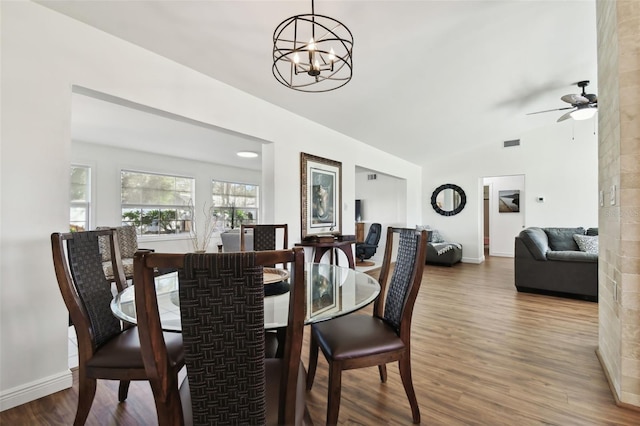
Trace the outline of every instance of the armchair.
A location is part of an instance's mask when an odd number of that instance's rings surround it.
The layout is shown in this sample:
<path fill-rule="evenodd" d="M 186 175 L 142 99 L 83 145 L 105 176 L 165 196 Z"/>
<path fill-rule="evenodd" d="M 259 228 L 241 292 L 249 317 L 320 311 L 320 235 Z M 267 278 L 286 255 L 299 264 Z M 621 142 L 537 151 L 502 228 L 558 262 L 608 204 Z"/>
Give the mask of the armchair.
<path fill-rule="evenodd" d="M 373 223 L 370 228 L 364 242 L 362 243 L 356 243 L 356 256 L 359 260 L 361 262 L 372 257 L 376 252 L 381 235 L 381 223 Z"/>

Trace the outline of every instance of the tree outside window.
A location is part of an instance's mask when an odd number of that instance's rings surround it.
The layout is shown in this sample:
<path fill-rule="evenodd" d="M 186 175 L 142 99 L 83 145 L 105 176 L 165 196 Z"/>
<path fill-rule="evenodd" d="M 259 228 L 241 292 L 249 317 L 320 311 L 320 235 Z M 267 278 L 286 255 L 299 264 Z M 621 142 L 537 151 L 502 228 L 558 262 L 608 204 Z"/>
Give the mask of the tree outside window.
<path fill-rule="evenodd" d="M 123 225 L 132 225 L 136 227 L 139 235 L 160 235 L 189 233 L 192 218 L 189 203 L 194 197 L 195 179 L 186 177 L 136 172 L 123 170 L 121 174 L 121 196 L 122 218 Z"/>

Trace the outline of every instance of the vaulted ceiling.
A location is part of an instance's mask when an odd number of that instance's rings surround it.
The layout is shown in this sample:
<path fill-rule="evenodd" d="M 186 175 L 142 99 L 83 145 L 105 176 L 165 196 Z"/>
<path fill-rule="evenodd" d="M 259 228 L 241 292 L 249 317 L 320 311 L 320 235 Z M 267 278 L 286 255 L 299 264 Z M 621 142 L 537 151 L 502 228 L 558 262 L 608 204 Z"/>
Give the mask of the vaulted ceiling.
<path fill-rule="evenodd" d="M 526 0 L 361 1 L 315 1 L 316 13 L 327 15 L 342 21 L 354 34 L 353 79 L 346 86 L 328 93 L 300 93 L 282 86 L 272 75 L 273 31 L 281 21 L 293 15 L 310 12 L 311 2 L 306 0 L 260 1 L 75 1 L 59 0 L 38 2 L 48 7 L 192 68 L 248 93 L 371 145 L 416 163 L 449 152 L 470 149 L 470 144 L 488 144 L 516 138 L 537 127 L 570 125 L 556 122 L 562 111 L 527 116 L 529 112 L 568 106 L 559 100 L 562 95 L 579 92 L 575 82 L 591 79 L 590 92 L 597 93 L 595 0 Z"/>

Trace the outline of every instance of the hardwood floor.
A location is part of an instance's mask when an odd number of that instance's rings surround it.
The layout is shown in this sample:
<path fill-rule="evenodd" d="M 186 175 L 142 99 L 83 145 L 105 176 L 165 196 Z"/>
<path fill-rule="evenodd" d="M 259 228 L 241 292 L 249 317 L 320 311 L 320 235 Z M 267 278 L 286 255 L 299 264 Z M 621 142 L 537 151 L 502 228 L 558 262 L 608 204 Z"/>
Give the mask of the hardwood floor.
<path fill-rule="evenodd" d="M 517 293 L 513 285 L 513 259 L 490 257 L 483 265 L 461 264 L 451 267 L 427 266 L 414 312 L 412 343 L 413 378 L 424 425 L 640 425 L 640 412 L 616 406 L 596 355 L 598 324 L 597 303 Z M 397 365 L 388 365 L 388 383 L 380 384 L 377 368 L 343 371 L 341 406 L 339 420 L 340 425 L 411 425 L 411 413 L 398 373 Z M 117 386 L 115 382 L 99 381 L 97 394 L 87 425 L 156 425 L 155 409 L 148 383 L 132 383 L 127 402 L 117 403 Z M 73 422 L 77 398 L 77 382 L 73 388 L 0 413 L 0 425 L 67 425 Z M 316 426 L 325 424 L 327 389 L 327 364 L 320 354 L 314 387 L 307 395 L 310 414 Z M 303 356 L 305 362 L 308 355 L 306 335 Z"/>

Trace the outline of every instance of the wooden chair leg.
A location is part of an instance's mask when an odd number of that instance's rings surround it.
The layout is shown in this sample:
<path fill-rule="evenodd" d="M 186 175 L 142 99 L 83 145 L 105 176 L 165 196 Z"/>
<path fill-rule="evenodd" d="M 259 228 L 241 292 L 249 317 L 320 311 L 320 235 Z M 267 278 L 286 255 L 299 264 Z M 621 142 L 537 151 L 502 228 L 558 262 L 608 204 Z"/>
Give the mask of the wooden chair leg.
<path fill-rule="evenodd" d="M 410 360 L 410 356 L 406 353 L 399 361 L 399 367 L 401 379 L 411 407 L 413 420 L 413 423 L 420 423 L 421 419 L 420 413 L 416 396 L 412 382 L 411 365 Z"/>
<path fill-rule="evenodd" d="M 381 382 L 384 383 L 385 383 L 387 379 L 387 375 L 386 364 L 383 364 L 378 366 L 380 377 Z"/>
<path fill-rule="evenodd" d="M 342 368 L 338 363 L 329 362 L 329 382 L 328 384 L 329 388 L 327 414 L 327 425 L 332 426 L 337 424 L 339 413 L 341 394 L 341 378 Z"/>
<path fill-rule="evenodd" d="M 122 380 L 120 381 L 118 397 L 120 402 L 123 402 L 127 399 L 129 386 L 130 385 L 130 381 L 126 380 Z"/>
<path fill-rule="evenodd" d="M 316 371 L 318 357 L 319 347 L 315 338 L 312 332 L 309 347 L 309 358 L 307 374 L 306 387 L 307 391 L 311 390 L 313 383 Z"/>
<path fill-rule="evenodd" d="M 78 400 L 78 406 L 74 422 L 74 426 L 81 426 L 85 424 L 96 392 L 97 379 L 87 378 L 82 372 L 79 375 Z"/>
<path fill-rule="evenodd" d="M 276 354 L 276 358 L 280 358 L 280 359 L 284 358 L 284 351 L 286 343 L 286 336 L 287 328 L 285 327 L 279 327 L 276 332 L 277 334 L 278 346 Z"/>

